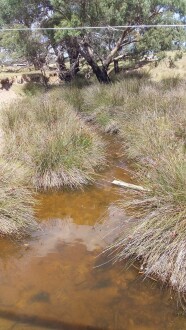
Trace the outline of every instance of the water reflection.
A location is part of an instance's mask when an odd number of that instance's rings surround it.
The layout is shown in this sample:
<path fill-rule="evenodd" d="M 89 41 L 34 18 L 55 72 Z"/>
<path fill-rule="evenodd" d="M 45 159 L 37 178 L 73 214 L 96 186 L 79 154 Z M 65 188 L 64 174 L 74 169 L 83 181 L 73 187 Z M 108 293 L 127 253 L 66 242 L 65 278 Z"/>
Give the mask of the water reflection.
<path fill-rule="evenodd" d="M 37 213 L 41 226 L 41 230 L 33 234 L 33 236 L 23 242 L 13 242 L 0 239 L 0 330 L 66 329 L 73 330 L 95 329 L 100 330 L 182 330 L 186 329 L 186 321 L 184 317 L 178 317 L 175 303 L 172 299 L 169 292 L 161 289 L 157 283 L 149 280 L 143 281 L 141 276 L 137 270 L 132 268 L 126 271 L 124 264 L 111 265 L 100 252 L 106 243 L 104 238 L 115 223 L 123 220 L 127 217 L 116 208 L 115 201 L 120 197 L 120 192 L 108 182 L 114 177 L 130 181 L 124 169 L 116 166 L 104 173 L 97 185 L 82 192 L 65 192 L 40 195 L 38 198 L 40 202 L 40 209 Z M 95 226 L 95 221 L 103 216 L 107 212 L 108 222 L 106 226 L 99 224 Z"/>
<path fill-rule="evenodd" d="M 129 330 L 184 329 L 185 323 L 184 319 L 176 318 L 175 307 L 168 294 L 161 290 L 155 282 L 142 281 L 141 275 L 135 269 L 125 270 L 122 264 L 111 266 L 102 256 L 98 257 L 101 247 L 104 243 L 92 226 L 84 226 L 75 224 L 69 219 L 61 220 L 57 219 L 44 222 L 41 230 L 31 239 L 27 241 L 27 249 L 24 245 L 8 258 L 4 265 L 1 257 L 0 270 L 0 314 L 1 320 L 0 329 L 14 329 L 18 330 L 25 329 L 125 329 Z M 103 267 L 96 267 L 103 263 Z"/>

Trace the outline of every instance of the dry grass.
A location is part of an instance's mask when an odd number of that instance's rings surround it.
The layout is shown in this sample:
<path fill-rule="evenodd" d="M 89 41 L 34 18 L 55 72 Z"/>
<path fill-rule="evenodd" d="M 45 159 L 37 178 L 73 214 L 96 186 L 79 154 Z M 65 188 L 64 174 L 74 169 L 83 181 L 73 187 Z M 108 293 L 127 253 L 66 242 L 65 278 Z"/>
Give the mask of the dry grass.
<path fill-rule="evenodd" d="M 123 141 L 123 147 L 128 156 L 136 166 L 138 179 L 149 191 L 145 193 L 134 193 L 131 202 L 122 202 L 122 207 L 130 214 L 126 224 L 131 223 L 131 228 L 126 230 L 125 220 L 117 231 L 119 234 L 117 240 L 107 250 L 114 262 L 127 259 L 131 262 L 138 260 L 142 261 L 144 276 L 154 276 L 169 284 L 180 293 L 186 293 L 186 241 L 185 237 L 186 225 L 186 110 L 185 81 L 177 77 L 167 78 L 158 83 L 151 80 L 133 78 L 129 77 L 109 86 L 91 86 L 82 91 L 83 101 L 81 111 L 91 118 L 104 131 L 114 122 Z"/>
<path fill-rule="evenodd" d="M 106 85 L 94 84 L 87 87 L 78 89 L 77 87 L 72 86 L 70 90 L 70 97 L 67 89 L 62 91 L 61 96 L 65 98 L 73 106 L 76 111 L 80 112 L 83 117 L 88 121 L 92 122 L 103 132 L 115 133 L 120 127 L 118 118 L 120 113 L 122 114 L 125 110 L 125 107 L 130 110 L 133 106 L 136 106 L 136 102 L 135 97 L 139 94 L 140 90 L 140 86 L 144 84 L 146 79 L 146 75 L 138 74 L 134 77 L 128 75 L 128 79 L 124 80 L 122 75 L 118 76 L 119 81 L 110 85 Z"/>
<path fill-rule="evenodd" d="M 20 162 L 29 169 L 30 175 L 30 180 L 36 189 L 60 188 L 63 187 L 78 188 L 87 183 L 93 181 L 95 170 L 104 165 L 105 159 L 104 144 L 97 134 L 87 127 L 84 123 L 67 103 L 59 99 L 57 94 L 51 92 L 35 98 L 28 98 L 18 102 L 4 111 L 3 120 L 3 126 L 5 142 L 4 157 L 8 160 L 13 159 Z"/>
<path fill-rule="evenodd" d="M 158 167 L 148 171 L 149 178 L 145 177 L 143 172 L 141 177 L 144 183 L 152 191 L 148 193 L 133 193 L 133 200 L 129 203 L 123 202 L 122 206 L 130 215 L 131 229 L 126 234 L 125 227 L 125 222 L 120 228 L 120 233 L 118 238 L 113 245 L 108 248 L 109 251 L 115 252 L 114 261 L 121 261 L 129 258 L 131 262 L 138 260 L 142 261 L 144 276 L 155 276 L 164 282 L 169 284 L 179 292 L 186 293 L 186 273 L 185 269 L 186 255 L 185 225 L 186 213 L 186 170 L 185 157 L 181 149 L 174 155 L 166 155 L 170 157 L 159 162 Z"/>
<path fill-rule="evenodd" d="M 169 83 L 171 87 L 167 87 L 168 82 L 163 82 L 158 85 L 148 84 L 141 86 L 139 95 L 135 95 L 136 106 L 130 109 L 124 108 L 124 113 L 120 116 L 121 128 L 121 134 L 125 143 L 125 148 L 127 148 L 130 158 L 136 159 L 144 163 L 147 160 L 157 163 L 159 159 L 166 153 L 168 149 L 171 149 L 173 154 L 173 148 L 176 148 L 178 143 L 184 138 L 185 116 L 185 83 L 181 81 L 178 83 L 177 87 L 173 87 L 171 84 L 172 79 Z"/>
<path fill-rule="evenodd" d="M 25 170 L 19 165 L 15 163 L 8 164 L 1 159 L 0 162 L 0 236 L 10 236 L 19 237 L 29 233 L 32 230 L 36 229 L 37 227 L 34 217 L 33 211 L 34 199 L 32 195 L 31 191 L 24 187 L 26 180 L 27 182 L 27 174 Z"/>
<path fill-rule="evenodd" d="M 112 256 L 114 261 L 118 260 L 120 261 L 129 258 L 132 262 L 136 260 L 143 260 L 143 270 L 145 276 L 154 276 L 169 284 L 180 293 L 186 293 L 186 241 L 185 237 L 186 225 L 186 111 L 185 82 L 179 79 L 174 86 L 171 79 L 168 84 L 163 81 L 159 84 L 147 83 L 139 86 L 139 93 L 128 93 L 128 86 L 126 90 L 123 83 L 123 96 L 125 100 L 129 98 L 129 104 L 124 104 L 122 113 L 118 113 L 118 120 L 120 127 L 120 131 L 124 144 L 124 148 L 130 158 L 136 163 L 138 170 L 138 179 L 151 191 L 144 193 L 133 193 L 133 200 L 129 203 L 122 202 L 123 206 L 130 213 L 131 231 L 125 232 L 125 223 L 120 227 L 118 238 L 107 250 Z"/>
<path fill-rule="evenodd" d="M 174 61 L 175 67 L 173 68 L 169 68 L 169 58 L 175 59 L 176 55 L 177 52 L 173 51 L 168 51 L 170 52 L 166 52 L 166 58 L 160 62 L 158 66 L 156 68 L 153 63 L 149 65 L 144 69 L 150 72 L 151 76 L 154 81 L 160 81 L 163 79 L 169 78 L 172 77 L 172 78 L 177 77 L 181 78 L 186 79 L 186 53 L 183 52 L 182 57 L 183 58 L 177 59 L 178 60 Z"/>

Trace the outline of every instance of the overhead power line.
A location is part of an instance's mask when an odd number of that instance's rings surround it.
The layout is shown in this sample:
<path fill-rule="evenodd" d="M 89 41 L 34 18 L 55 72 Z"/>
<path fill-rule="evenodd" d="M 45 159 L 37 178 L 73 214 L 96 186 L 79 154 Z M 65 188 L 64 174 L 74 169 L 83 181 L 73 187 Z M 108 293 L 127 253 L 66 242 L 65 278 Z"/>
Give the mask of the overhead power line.
<path fill-rule="evenodd" d="M 27 28 L 4 28 L 0 29 L 0 32 L 13 31 L 36 31 L 55 30 L 91 30 L 110 29 L 115 29 L 134 28 L 186 28 L 186 24 L 145 24 L 143 25 L 127 25 L 109 26 L 110 25 L 104 26 L 89 26 L 69 27 L 55 27 L 47 28 L 43 27 L 33 28 L 35 27 Z"/>

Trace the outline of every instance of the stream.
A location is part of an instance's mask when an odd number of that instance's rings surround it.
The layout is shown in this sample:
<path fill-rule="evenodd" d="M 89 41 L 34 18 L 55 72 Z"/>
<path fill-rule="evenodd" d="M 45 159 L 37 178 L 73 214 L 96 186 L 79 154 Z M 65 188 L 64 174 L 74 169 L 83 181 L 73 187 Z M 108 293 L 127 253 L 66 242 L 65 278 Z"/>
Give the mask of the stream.
<path fill-rule="evenodd" d="M 113 264 L 107 262 L 106 257 L 99 255 L 107 243 L 103 226 L 96 223 L 106 216 L 111 223 L 124 219 L 117 206 L 117 201 L 122 197 L 122 190 L 112 185 L 111 182 L 114 178 L 133 183 L 125 157 L 120 155 L 117 141 L 111 144 L 109 165 L 104 172 L 99 175 L 94 185 L 87 187 L 82 191 L 66 192 L 39 193 L 36 213 L 37 219 L 40 224 L 40 229 L 22 242 L 17 242 L 6 239 L 0 239 L 0 330 L 38 330 L 47 329 L 82 330 L 118 330 L 186 330 L 186 318 L 182 315 L 169 289 L 162 288 L 161 284 L 150 279 L 144 279 L 137 269 L 133 268 L 126 269 L 124 263 Z"/>

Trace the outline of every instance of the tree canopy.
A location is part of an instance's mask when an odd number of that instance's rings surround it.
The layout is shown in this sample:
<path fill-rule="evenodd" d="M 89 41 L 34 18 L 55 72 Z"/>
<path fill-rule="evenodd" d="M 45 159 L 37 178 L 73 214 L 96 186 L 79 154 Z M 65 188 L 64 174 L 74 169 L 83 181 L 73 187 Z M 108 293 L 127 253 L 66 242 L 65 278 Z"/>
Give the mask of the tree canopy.
<path fill-rule="evenodd" d="M 39 34 L 20 33 L 12 32 L 7 39 L 1 32 L 0 39 L 0 44 L 11 52 L 12 47 L 18 55 L 33 61 L 35 55 L 38 59 L 46 55 L 46 49 L 52 50 L 56 56 L 56 60 L 58 65 L 60 79 L 71 80 L 76 75 L 80 68 L 79 63 L 80 59 L 84 58 L 88 65 L 90 66 L 100 82 L 109 82 L 108 70 L 112 61 L 116 64 L 119 59 L 133 59 L 133 62 L 139 63 L 147 52 L 155 53 L 182 46 L 185 34 L 185 28 L 134 28 L 129 25 L 159 24 L 172 24 L 177 23 L 181 24 L 185 21 L 186 9 L 186 4 L 185 0 L 111 0 L 0 0 L 0 27 L 12 27 L 16 26 L 27 27 L 42 27 L 43 31 Z M 89 27 L 94 26 L 106 26 L 107 28 L 102 30 L 98 29 L 94 30 L 85 29 L 79 30 L 45 30 L 45 28 L 76 27 L 85 26 Z M 120 28 L 116 29 L 111 27 L 118 25 L 128 25 L 128 28 Z M 66 66 L 66 56 L 69 60 L 70 68 Z"/>

